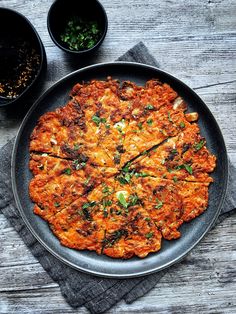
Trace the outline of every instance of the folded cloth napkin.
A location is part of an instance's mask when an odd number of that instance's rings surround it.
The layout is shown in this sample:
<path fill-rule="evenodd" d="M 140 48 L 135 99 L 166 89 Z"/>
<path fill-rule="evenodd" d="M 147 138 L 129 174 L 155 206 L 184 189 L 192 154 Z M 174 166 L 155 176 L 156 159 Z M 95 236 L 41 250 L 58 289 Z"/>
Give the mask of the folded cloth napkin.
<path fill-rule="evenodd" d="M 103 313 L 123 298 L 127 303 L 131 303 L 138 298 L 142 296 L 154 287 L 167 270 L 162 271 L 151 275 L 132 279 L 124 279 L 120 280 L 114 279 L 104 279 L 77 271 L 64 264 L 58 260 L 42 247 L 31 234 L 25 225 L 15 205 L 12 193 L 10 167 L 11 169 L 11 156 L 14 140 L 12 138 L 0 151 L 0 160 L 1 164 L 0 171 L 0 210 L 10 222 L 19 234 L 32 253 L 38 260 L 54 281 L 59 284 L 62 294 L 68 303 L 73 307 L 85 306 L 92 313 Z M 117 60 L 122 61 L 133 61 L 158 66 L 157 62 L 154 58 L 148 51 L 144 44 L 141 42 L 130 50 Z M 227 194 L 221 214 L 220 221 L 232 214 L 236 206 L 235 189 L 236 191 L 236 169 L 230 163 L 230 176 Z"/>

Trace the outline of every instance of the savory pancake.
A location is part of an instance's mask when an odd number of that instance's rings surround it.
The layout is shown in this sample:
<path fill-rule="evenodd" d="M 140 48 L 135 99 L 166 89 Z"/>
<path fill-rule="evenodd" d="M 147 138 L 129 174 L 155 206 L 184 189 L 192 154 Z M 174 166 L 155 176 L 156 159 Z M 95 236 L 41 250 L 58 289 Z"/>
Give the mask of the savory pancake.
<path fill-rule="evenodd" d="M 91 250 L 115 258 L 130 258 L 135 255 L 142 258 L 153 252 L 160 250 L 162 237 L 168 240 L 176 239 L 181 236 L 180 227 L 183 223 L 195 218 L 205 211 L 208 205 L 208 187 L 213 180 L 210 175 L 216 165 L 216 157 L 208 151 L 205 139 L 201 135 L 197 120 L 199 115 L 195 112 L 187 112 L 187 105 L 170 86 L 156 79 L 148 80 L 144 86 L 138 86 L 134 82 L 126 81 L 121 84 L 110 77 L 103 81 L 97 80 L 75 84 L 70 93 L 70 99 L 66 105 L 41 116 L 31 135 L 30 142 L 30 160 L 29 167 L 33 175 L 29 188 L 29 193 L 34 205 L 34 212 L 48 222 L 52 231 L 64 246 L 79 250 Z"/>

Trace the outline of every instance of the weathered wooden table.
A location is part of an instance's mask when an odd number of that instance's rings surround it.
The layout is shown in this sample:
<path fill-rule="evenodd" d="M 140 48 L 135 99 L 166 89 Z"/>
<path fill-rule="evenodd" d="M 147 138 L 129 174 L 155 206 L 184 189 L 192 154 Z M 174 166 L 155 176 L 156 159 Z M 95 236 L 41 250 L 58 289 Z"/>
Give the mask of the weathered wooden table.
<path fill-rule="evenodd" d="M 159 62 L 161 68 L 177 76 L 198 92 L 215 116 L 223 133 L 231 160 L 236 164 L 236 78 L 235 74 L 236 64 L 236 2 L 232 0 L 181 0 L 177 1 L 133 0 L 124 1 L 118 0 L 101 0 L 107 12 L 109 20 L 109 28 L 107 36 L 98 53 L 85 64 L 90 64 L 114 60 L 142 39 Z M 171 270 L 150 293 L 130 305 L 121 302 L 108 313 L 116 313 L 236 313 L 236 214 L 223 222 L 208 234 L 186 259 Z M 30 252 L 2 214 L 0 214 L 0 313 L 88 313 L 86 309 L 73 310 L 61 296 L 59 287 L 50 278 Z M 52 1 L 44 0 L 0 0 L 0 6 L 8 7 L 19 11 L 29 18 L 39 33 L 45 46 L 48 60 L 48 70 L 45 80 L 44 90 L 66 74 L 84 65 L 81 61 L 72 60 L 55 46 L 49 36 L 46 24 L 47 13 Z M 0 147 L 16 134 L 24 113 L 20 108 L 10 113 L 5 110 L 0 109 Z"/>

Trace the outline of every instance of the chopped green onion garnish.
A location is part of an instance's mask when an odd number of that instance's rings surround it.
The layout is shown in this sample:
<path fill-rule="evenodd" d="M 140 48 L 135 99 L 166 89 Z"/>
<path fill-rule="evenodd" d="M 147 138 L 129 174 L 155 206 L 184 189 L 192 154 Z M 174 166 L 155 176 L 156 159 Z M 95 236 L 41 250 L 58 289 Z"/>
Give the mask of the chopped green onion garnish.
<path fill-rule="evenodd" d="M 145 106 L 145 109 L 149 110 L 153 110 L 154 108 L 154 106 L 150 104 L 149 104 Z"/>
<path fill-rule="evenodd" d="M 170 115 L 170 112 L 168 112 L 168 119 L 172 124 L 173 122 L 173 121 Z"/>
<path fill-rule="evenodd" d="M 68 175 L 71 175 L 71 169 L 69 168 L 67 168 L 63 170 L 63 174 L 64 173 Z"/>
<path fill-rule="evenodd" d="M 202 140 L 198 143 L 196 143 L 193 145 L 195 150 L 198 151 L 199 150 L 204 146 L 205 142 L 206 141 Z"/>
<path fill-rule="evenodd" d="M 140 122 L 137 124 L 139 129 L 142 130 L 142 122 Z"/>
<path fill-rule="evenodd" d="M 94 207 L 96 204 L 96 202 L 95 201 L 91 201 L 93 202 L 84 203 L 82 207 L 82 209 L 86 209 L 90 207 Z"/>
<path fill-rule="evenodd" d="M 158 209 L 162 208 L 163 204 L 162 200 L 161 202 L 158 198 L 156 198 L 156 202 L 159 203 L 154 207 L 157 209 Z"/>
<path fill-rule="evenodd" d="M 124 196 L 123 193 L 119 193 L 118 198 L 119 202 L 124 208 L 128 208 L 128 204 L 127 201 L 126 201 Z"/>
<path fill-rule="evenodd" d="M 92 120 L 98 127 L 101 121 L 100 117 L 99 117 L 95 115 L 93 117 L 92 115 Z"/>
<path fill-rule="evenodd" d="M 173 180 L 175 183 L 178 181 L 178 178 L 175 176 L 174 175 Z"/>
<path fill-rule="evenodd" d="M 145 235 L 147 239 L 149 239 L 153 237 L 153 232 L 150 232 Z"/>

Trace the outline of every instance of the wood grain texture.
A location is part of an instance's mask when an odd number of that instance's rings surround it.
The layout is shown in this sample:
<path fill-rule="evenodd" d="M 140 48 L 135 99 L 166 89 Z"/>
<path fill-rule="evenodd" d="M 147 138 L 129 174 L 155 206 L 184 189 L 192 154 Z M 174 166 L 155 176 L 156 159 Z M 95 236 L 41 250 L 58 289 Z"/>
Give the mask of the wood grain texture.
<path fill-rule="evenodd" d="M 97 53 L 90 60 L 79 60 L 69 57 L 55 46 L 51 40 L 47 31 L 46 18 L 52 0 L 0 0 L 0 6 L 14 9 L 25 15 L 35 26 L 45 46 L 48 62 L 48 70 L 44 80 L 44 86 L 28 102 L 28 106 L 45 90 L 63 76 L 85 65 L 114 60 L 142 39 L 159 62 L 160 68 L 173 74 L 195 89 L 199 95 L 207 104 L 217 120 L 223 133 L 230 158 L 236 164 L 236 77 L 235 73 L 236 63 L 236 0 L 181 0 L 177 1 L 135 0 L 101 0 L 108 14 L 109 26 L 107 37 Z M 183 262 L 175 266 L 171 270 L 152 291 L 132 304 L 128 305 L 122 301 L 108 313 L 197 313 L 236 313 L 235 293 L 236 289 L 236 215 L 223 222 L 208 234 Z M 30 252 L 5 218 L 0 213 L 0 313 L 89 313 L 86 309 L 73 310 L 62 297 L 58 285 L 54 283 Z M 14 112 L 0 108 L 0 147 L 15 135 L 26 111 L 22 108 L 15 108 Z"/>

